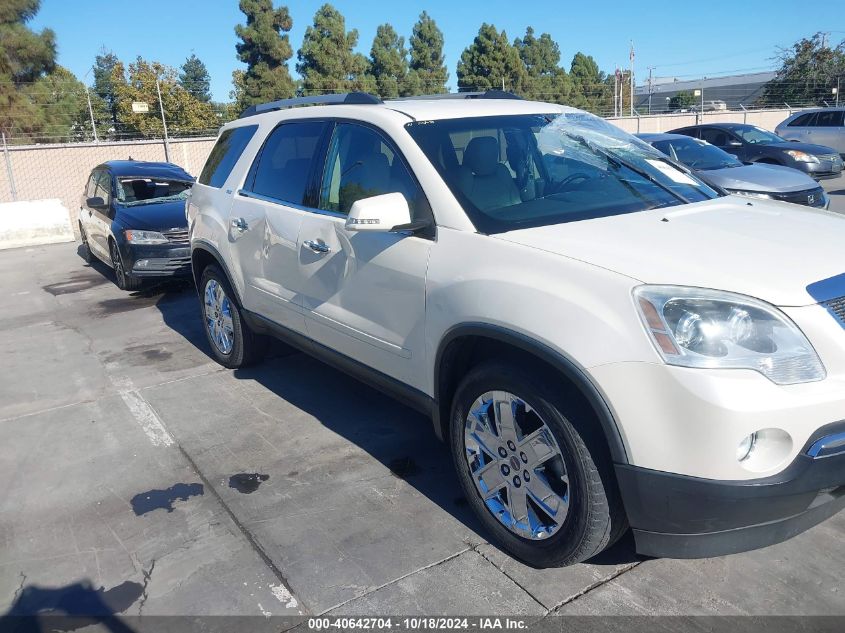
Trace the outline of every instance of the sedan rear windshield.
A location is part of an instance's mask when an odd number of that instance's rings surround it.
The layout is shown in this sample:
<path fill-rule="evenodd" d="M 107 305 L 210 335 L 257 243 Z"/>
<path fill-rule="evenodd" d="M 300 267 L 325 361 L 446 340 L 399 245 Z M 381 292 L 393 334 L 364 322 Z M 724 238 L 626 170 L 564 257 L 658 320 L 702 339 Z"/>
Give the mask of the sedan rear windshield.
<path fill-rule="evenodd" d="M 163 179 L 156 179 L 140 177 L 134 178 L 119 178 L 117 188 L 117 200 L 124 206 L 134 206 L 167 202 L 186 199 L 193 183 L 181 180 Z"/>
<path fill-rule="evenodd" d="M 580 111 L 544 115 L 513 115 L 411 122 L 405 126 L 439 172 L 478 230 L 485 233 L 497 233 L 517 229 L 591 219 L 680 205 L 710 199 L 719 195 L 713 189 L 648 145 L 595 116 Z"/>

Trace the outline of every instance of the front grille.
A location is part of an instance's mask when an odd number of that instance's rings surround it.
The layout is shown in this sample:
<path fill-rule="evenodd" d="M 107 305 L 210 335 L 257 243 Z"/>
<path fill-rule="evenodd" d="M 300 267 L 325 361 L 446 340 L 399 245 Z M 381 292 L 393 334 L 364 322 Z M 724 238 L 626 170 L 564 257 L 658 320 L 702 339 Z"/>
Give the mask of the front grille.
<path fill-rule="evenodd" d="M 796 192 L 776 193 L 771 194 L 774 199 L 781 201 L 816 207 L 824 207 L 825 195 L 822 187 L 810 189 Z"/>
<path fill-rule="evenodd" d="M 177 245 L 181 245 L 185 246 L 189 245 L 189 234 L 187 229 L 174 229 L 167 231 L 162 232 L 171 244 Z"/>
<path fill-rule="evenodd" d="M 828 310 L 840 323 L 845 328 L 845 296 L 823 302 L 822 303 Z"/>

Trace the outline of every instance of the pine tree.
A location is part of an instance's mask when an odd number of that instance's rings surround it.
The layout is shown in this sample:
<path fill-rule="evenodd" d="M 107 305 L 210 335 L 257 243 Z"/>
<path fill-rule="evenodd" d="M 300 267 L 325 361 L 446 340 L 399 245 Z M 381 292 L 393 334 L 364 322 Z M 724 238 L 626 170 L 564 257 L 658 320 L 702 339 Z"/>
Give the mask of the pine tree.
<path fill-rule="evenodd" d="M 206 66 L 195 54 L 192 54 L 181 67 L 181 72 L 179 78 L 179 82 L 181 86 L 197 99 L 202 102 L 207 103 L 211 102 L 210 83 L 210 76 Z"/>
<path fill-rule="evenodd" d="M 612 102 L 612 85 L 608 86 L 605 76 L 600 70 L 593 57 L 578 51 L 573 57 L 569 73 L 574 85 L 571 105 L 595 112 L 601 112 L 604 104 Z"/>
<path fill-rule="evenodd" d="M 375 80 L 369 73 L 369 63 L 364 55 L 353 52 L 358 40 L 358 30 L 346 31 L 344 16 L 330 4 L 324 4 L 315 14 L 313 24 L 306 29 L 302 46 L 298 53 L 298 63 L 296 68 L 302 77 L 303 94 L 341 93 L 351 91 L 376 92 Z"/>
<path fill-rule="evenodd" d="M 408 63 L 404 37 L 400 37 L 389 23 L 378 26 L 371 50 L 371 72 L 376 82 L 378 93 L 383 98 L 395 97 L 405 93 L 407 86 Z"/>
<path fill-rule="evenodd" d="M 523 91 L 526 74 L 518 49 L 510 43 L 504 30 L 500 32 L 492 25 L 483 23 L 472 44 L 463 51 L 457 67 L 458 83 L 459 90 L 480 91 L 491 89 L 503 89 L 516 92 Z"/>
<path fill-rule="evenodd" d="M 296 85 L 291 77 L 287 64 L 293 53 L 290 45 L 288 33 L 292 27 L 292 21 L 287 6 L 273 8 L 272 0 L 240 0 L 239 8 L 247 16 L 246 25 L 237 24 L 235 31 L 241 41 L 236 46 L 238 59 L 248 65 L 240 79 L 240 84 L 235 86 L 235 91 L 239 97 L 236 108 L 241 111 L 252 105 L 292 97 L 296 90 Z"/>
<path fill-rule="evenodd" d="M 535 37 L 533 28 L 528 26 L 524 37 L 515 39 L 514 46 L 517 50 L 525 68 L 526 75 L 522 96 L 536 100 L 564 103 L 569 96 L 570 88 L 569 79 L 564 69 L 560 67 L 560 50 L 558 45 L 548 33 L 543 33 L 539 38 Z"/>
<path fill-rule="evenodd" d="M 410 60 L 408 76 L 403 94 L 437 94 L 449 92 L 446 85 L 449 75 L 445 66 L 443 53 L 444 37 L 436 23 L 424 10 L 414 25 L 410 39 Z"/>
<path fill-rule="evenodd" d="M 46 73 L 52 72 L 55 67 L 56 50 L 55 35 L 51 29 L 45 29 L 38 33 L 33 32 L 25 24 L 37 14 L 40 7 L 40 0 L 3 0 L 0 4 L 0 128 L 7 136 L 11 136 L 18 124 L 36 120 L 40 114 L 22 92 L 23 87 L 36 81 Z"/>
<path fill-rule="evenodd" d="M 85 87 L 68 69 L 57 65 L 51 73 L 24 87 L 22 92 L 30 101 L 39 116 L 30 120 L 26 130 L 37 142 L 48 143 L 87 140 L 91 137 L 91 129 Z"/>

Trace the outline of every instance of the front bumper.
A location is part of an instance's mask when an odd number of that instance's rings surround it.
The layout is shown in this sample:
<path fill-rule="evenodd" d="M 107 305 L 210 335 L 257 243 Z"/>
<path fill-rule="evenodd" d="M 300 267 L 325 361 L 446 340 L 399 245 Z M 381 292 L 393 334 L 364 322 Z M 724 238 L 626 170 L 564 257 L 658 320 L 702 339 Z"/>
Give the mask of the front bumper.
<path fill-rule="evenodd" d="M 191 276 L 191 259 L 189 246 L 165 244 L 159 245 L 135 245 L 125 244 L 124 249 L 124 266 L 128 273 L 135 277 L 158 277 Z"/>
<path fill-rule="evenodd" d="M 796 162 L 793 166 L 805 172 L 816 180 L 822 180 L 835 178 L 839 177 L 843 170 L 843 161 L 839 156 L 823 158 L 817 163 Z"/>
<path fill-rule="evenodd" d="M 814 433 L 790 466 L 775 476 L 751 480 L 723 481 L 678 475 L 626 465 L 616 465 L 616 474 L 638 552 L 645 555 L 678 558 L 700 558 L 741 552 L 782 542 L 825 520 L 845 507 L 845 421 L 827 425 Z"/>

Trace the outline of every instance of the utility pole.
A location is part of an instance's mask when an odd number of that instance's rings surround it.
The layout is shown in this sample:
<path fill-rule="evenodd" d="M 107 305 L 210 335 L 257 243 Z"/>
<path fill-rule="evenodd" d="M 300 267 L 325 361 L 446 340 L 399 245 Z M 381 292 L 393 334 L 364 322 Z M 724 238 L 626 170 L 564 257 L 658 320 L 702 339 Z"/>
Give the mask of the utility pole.
<path fill-rule="evenodd" d="M 651 114 L 652 110 L 653 79 L 653 72 L 654 66 L 648 66 L 649 73 L 648 80 L 648 88 L 649 92 L 648 101 L 648 113 Z"/>
<path fill-rule="evenodd" d="M 93 135 L 95 144 L 98 142 L 98 137 L 96 127 L 90 96 L 89 90 L 87 85 L 85 85 L 86 96 L 87 100 L 88 108 Z"/>
<path fill-rule="evenodd" d="M 634 78 L 634 60 L 635 56 L 633 40 L 631 40 L 630 45 L 630 116 L 633 117 L 634 115 L 634 85 L 635 87 Z"/>
<path fill-rule="evenodd" d="M 165 156 L 166 162 L 170 163 L 170 151 L 169 144 L 167 127 L 161 94 L 159 81 L 157 77 L 156 84 L 161 116 L 163 126 L 164 142 Z"/>
<path fill-rule="evenodd" d="M 618 65 L 615 70 L 614 77 L 614 117 L 621 116 L 621 110 L 619 98 L 619 91 L 621 79 L 621 72 Z"/>

